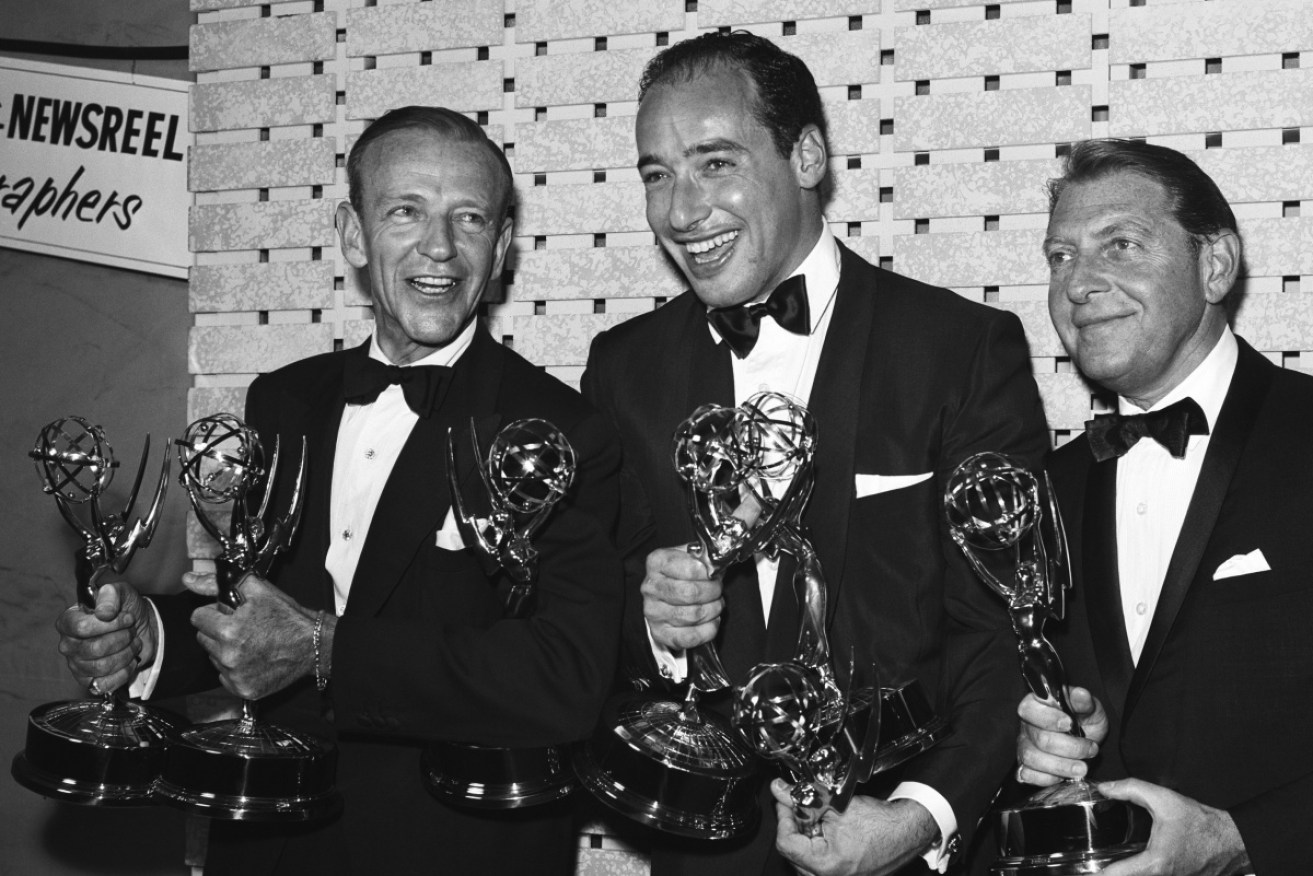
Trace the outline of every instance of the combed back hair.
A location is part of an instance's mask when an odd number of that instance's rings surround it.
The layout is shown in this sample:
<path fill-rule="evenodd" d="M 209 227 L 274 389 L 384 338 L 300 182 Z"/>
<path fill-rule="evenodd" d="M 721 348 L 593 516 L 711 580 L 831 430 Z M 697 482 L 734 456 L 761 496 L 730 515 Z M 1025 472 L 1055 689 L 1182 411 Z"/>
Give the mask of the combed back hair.
<path fill-rule="evenodd" d="M 370 124 L 357 139 L 347 160 L 347 171 L 350 203 L 358 212 L 362 210 L 363 167 L 369 146 L 389 133 L 411 129 L 431 131 L 448 140 L 483 145 L 495 159 L 499 172 L 502 194 L 502 200 L 499 218 L 504 218 L 511 210 L 514 193 L 512 171 L 503 150 L 490 140 L 476 122 L 457 112 L 443 107 L 425 106 L 406 106 L 389 111 Z"/>
<path fill-rule="evenodd" d="M 805 126 L 814 124 L 828 144 L 827 127 L 823 106 L 812 74 L 799 58 L 782 50 L 769 40 L 744 31 L 729 33 L 710 32 L 678 43 L 664 50 L 649 61 L 640 80 L 639 99 L 640 104 L 650 89 L 657 84 L 687 82 L 705 73 L 722 70 L 735 71 L 754 85 L 755 98 L 751 109 L 754 117 L 770 133 L 780 157 L 789 157 Z"/>
<path fill-rule="evenodd" d="M 1120 139 L 1096 139 L 1081 142 L 1074 146 L 1066 158 L 1063 176 L 1049 181 L 1048 187 L 1051 213 L 1066 186 L 1097 180 L 1115 172 L 1134 172 L 1160 184 L 1170 196 L 1173 216 L 1196 244 L 1223 231 L 1239 232 L 1234 213 L 1215 182 L 1189 158 L 1176 150 L 1139 141 Z"/>

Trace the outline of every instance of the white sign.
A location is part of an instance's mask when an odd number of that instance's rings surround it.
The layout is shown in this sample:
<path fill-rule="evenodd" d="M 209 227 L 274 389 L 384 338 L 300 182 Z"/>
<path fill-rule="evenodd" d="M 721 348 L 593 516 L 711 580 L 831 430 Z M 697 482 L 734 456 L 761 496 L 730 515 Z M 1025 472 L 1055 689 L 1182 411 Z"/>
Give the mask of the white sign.
<path fill-rule="evenodd" d="M 187 123 L 188 82 L 0 57 L 0 245 L 185 279 L 191 262 L 187 238 L 189 195 L 187 188 L 187 151 L 192 142 Z"/>

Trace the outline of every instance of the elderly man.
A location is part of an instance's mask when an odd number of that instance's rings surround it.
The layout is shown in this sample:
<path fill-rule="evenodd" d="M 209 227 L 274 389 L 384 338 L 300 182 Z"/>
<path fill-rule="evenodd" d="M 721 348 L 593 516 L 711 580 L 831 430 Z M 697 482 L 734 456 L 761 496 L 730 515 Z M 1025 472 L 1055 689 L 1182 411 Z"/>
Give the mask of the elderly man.
<path fill-rule="evenodd" d="M 744 562 L 716 580 L 684 548 L 693 538 L 684 492 L 669 459 L 671 434 L 702 403 L 737 404 L 764 387 L 804 400 L 818 422 L 816 482 L 805 517 L 829 584 L 829 634 L 835 653 L 879 663 L 889 683 L 918 680 L 954 730 L 940 745 L 863 790 L 842 818 L 827 814 L 822 839 L 809 840 L 795 829 L 782 781 L 773 787 L 785 815 L 778 820 L 778 848 L 788 860 L 812 872 L 887 872 L 905 865 L 944 867 L 961 836 L 970 833 L 1012 764 L 1016 701 L 1021 692 L 1013 642 L 1002 606 L 976 581 L 946 534 L 939 510 L 943 480 L 966 455 L 985 449 L 1005 450 L 1037 464 L 1048 442 L 1024 338 L 1016 317 L 869 265 L 833 238 L 824 219 L 822 190 L 829 164 L 824 114 L 814 80 L 804 64 L 763 38 L 744 33 L 708 34 L 675 45 L 655 57 L 643 76 L 636 127 L 638 165 L 646 190 L 647 222 L 692 289 L 656 311 L 630 320 L 595 339 L 583 381 L 584 394 L 614 420 L 621 434 L 625 459 L 625 510 L 650 526 L 632 574 L 626 660 L 648 678 L 682 676 L 681 650 L 719 637 L 732 682 L 741 685 L 754 662 L 790 658 L 798 635 L 798 611 L 790 579 L 767 556 Z M 777 802 L 765 795 L 764 823 L 747 838 L 711 842 L 654 837 L 653 873 L 783 873 L 790 869 L 775 853 Z M 745 305 L 769 300 L 770 319 L 746 311 Z"/>
<path fill-rule="evenodd" d="M 376 322 L 372 340 L 359 348 L 312 357 L 256 379 L 248 392 L 247 419 L 269 445 L 277 437 L 285 451 L 308 439 L 305 520 L 296 540 L 266 580 L 250 575 L 238 586 L 246 602 L 232 613 L 209 604 L 193 613 L 182 598 L 146 603 L 124 582 L 102 587 L 94 615 L 71 609 L 60 618 L 61 646 L 76 677 L 110 689 L 130 680 L 138 652 L 144 668 L 136 686 L 160 693 L 211 686 L 216 682 L 246 698 L 264 698 L 267 718 L 336 740 L 344 813 L 323 827 L 216 823 L 206 873 L 570 873 L 575 845 L 569 810 L 557 804 L 510 813 L 463 811 L 430 797 L 421 778 L 420 756 L 425 738 L 525 748 L 581 739 L 592 729 L 614 669 L 620 619 L 621 565 L 610 538 L 617 512 L 619 455 L 611 429 L 578 395 L 493 340 L 474 317 L 489 282 L 499 275 L 512 235 L 512 177 L 506 158 L 473 121 L 445 108 L 407 107 L 382 116 L 362 133 L 349 158 L 350 201 L 338 207 L 338 232 L 346 261 L 368 272 Z M 567 434 L 579 458 L 575 486 L 534 540 L 541 554 L 537 613 L 526 619 L 502 618 L 509 580 L 489 572 L 473 549 L 464 548 L 452 513 L 443 447 L 450 426 L 463 440 L 473 417 L 485 446 L 499 426 L 527 416 L 548 419 Z M 188 574 L 185 584 L 213 596 L 214 576 Z"/>
<path fill-rule="evenodd" d="M 1118 412 L 1091 420 L 1089 432 L 1055 452 L 1048 464 L 1068 527 L 1076 582 L 1066 625 L 1053 629 L 1086 739 L 1067 736 L 1068 718 L 1031 695 L 1022 701 L 1018 778 L 1041 785 L 1080 776 L 1101 781 L 1104 794 L 1145 805 L 1155 819 L 1147 850 L 1106 870 L 1109 876 L 1139 873 L 1308 873 L 1306 831 L 1313 814 L 1313 755 L 1303 729 L 1311 713 L 1304 696 L 1313 686 L 1313 539 L 1313 468 L 1308 462 L 1313 416 L 1313 378 L 1275 366 L 1229 330 L 1224 302 L 1241 268 L 1242 249 L 1233 213 L 1215 183 L 1190 160 L 1174 150 L 1133 141 L 1090 141 L 1071 151 L 1064 176 L 1052 182 L 1051 216 L 1043 248 L 1051 270 L 1050 313 L 1062 341 L 1084 376 L 1118 395 Z"/>

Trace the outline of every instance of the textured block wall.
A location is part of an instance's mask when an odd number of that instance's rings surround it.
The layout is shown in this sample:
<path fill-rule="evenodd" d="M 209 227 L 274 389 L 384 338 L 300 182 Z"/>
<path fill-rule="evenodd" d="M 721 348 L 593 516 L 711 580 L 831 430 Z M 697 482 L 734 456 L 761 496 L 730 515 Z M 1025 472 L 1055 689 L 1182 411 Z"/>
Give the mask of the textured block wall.
<path fill-rule="evenodd" d="M 1313 201 L 1313 8 L 1309 0 L 736 0 L 299 0 L 255 4 L 248 0 L 190 0 L 198 22 L 192 30 L 192 191 L 192 416 L 241 407 L 244 388 L 256 372 L 364 338 L 369 330 L 369 299 L 336 250 L 332 210 L 345 193 L 344 154 L 366 122 L 394 106 L 417 102 L 444 103 L 477 119 L 511 156 L 521 206 L 511 270 L 487 317 L 494 334 L 568 382 L 577 382 L 593 334 L 682 290 L 645 225 L 631 133 L 639 71 L 659 47 L 711 28 L 748 28 L 806 59 L 818 78 L 831 122 L 835 195 L 827 214 L 835 233 L 871 261 L 1017 313 L 1026 326 L 1050 425 L 1059 441 L 1089 417 L 1092 395 L 1065 359 L 1045 312 L 1046 268 L 1038 250 L 1047 216 L 1043 185 L 1068 142 L 1092 136 L 1142 137 L 1192 153 L 1218 181 L 1236 208 L 1246 240 L 1248 277 L 1234 324 L 1278 364 L 1313 371 L 1313 218 L 1301 214 Z M 616 863 L 602 848 L 591 853 L 593 872 Z"/>

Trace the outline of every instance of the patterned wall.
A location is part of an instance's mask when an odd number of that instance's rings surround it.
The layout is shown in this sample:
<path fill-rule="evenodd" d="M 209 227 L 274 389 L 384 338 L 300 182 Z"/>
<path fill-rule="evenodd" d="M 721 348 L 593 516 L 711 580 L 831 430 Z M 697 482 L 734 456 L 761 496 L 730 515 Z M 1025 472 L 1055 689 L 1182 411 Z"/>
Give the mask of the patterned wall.
<path fill-rule="evenodd" d="M 1059 442 L 1089 416 L 1092 392 L 1071 369 L 1046 316 L 1046 266 L 1038 253 L 1047 210 L 1043 185 L 1069 142 L 1092 136 L 1142 137 L 1190 153 L 1217 179 L 1236 209 L 1245 239 L 1248 276 L 1235 320 L 1237 330 L 1279 364 L 1313 371 L 1313 218 L 1300 214 L 1313 200 L 1313 2 L 1306 0 L 702 0 L 293 0 L 255 4 L 248 0 L 191 0 L 193 90 L 190 235 L 193 252 L 190 416 L 240 408 L 245 385 L 257 373 L 367 336 L 369 299 L 335 248 L 333 208 L 346 195 L 344 156 L 367 121 L 398 105 L 436 102 L 471 114 L 506 148 L 517 176 L 520 209 L 511 271 L 487 318 L 494 335 L 568 382 L 578 382 L 592 335 L 679 292 L 683 288 L 646 229 L 631 137 L 638 73 L 658 48 L 711 28 L 745 28 L 767 36 L 808 62 L 820 85 L 830 119 L 835 193 L 827 214 L 837 236 L 873 262 L 1019 314 L 1025 325 L 1050 424 Z M 620 864 L 595 850 L 592 872 Z"/>

